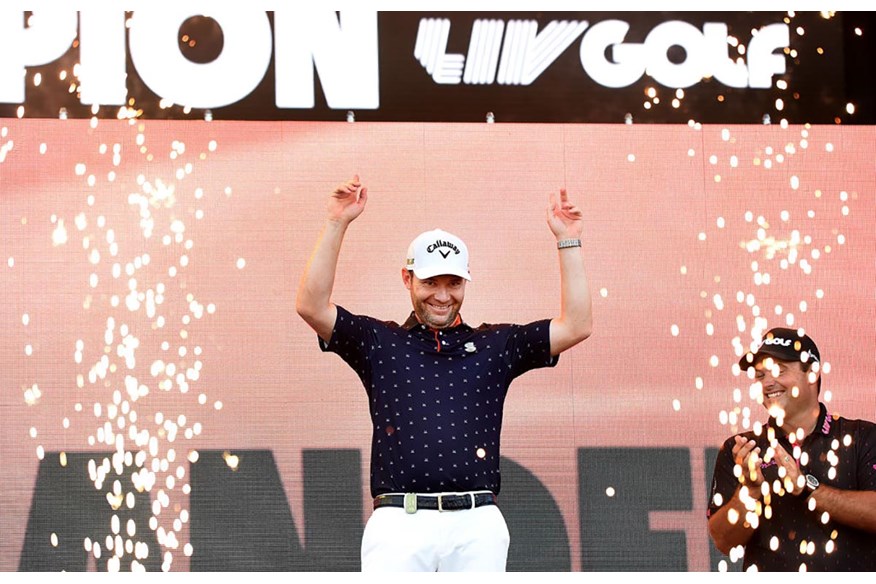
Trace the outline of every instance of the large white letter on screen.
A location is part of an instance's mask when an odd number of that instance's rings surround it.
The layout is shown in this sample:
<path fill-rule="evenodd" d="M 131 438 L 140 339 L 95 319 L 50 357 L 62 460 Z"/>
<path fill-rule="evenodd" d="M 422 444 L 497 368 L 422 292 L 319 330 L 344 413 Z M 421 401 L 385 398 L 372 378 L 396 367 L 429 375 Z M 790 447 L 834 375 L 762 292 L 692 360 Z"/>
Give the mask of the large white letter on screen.
<path fill-rule="evenodd" d="M 319 76 L 327 105 L 334 109 L 375 109 L 379 107 L 379 89 L 377 11 L 342 11 L 339 21 L 334 11 L 306 11 L 286 9 L 276 11 L 274 15 L 275 38 L 276 104 L 278 108 L 312 108 L 315 104 L 314 66 Z"/>
<path fill-rule="evenodd" d="M 0 12 L 0 103 L 25 103 L 26 67 L 45 64 L 53 61 L 64 55 L 71 46 L 77 35 L 77 14 L 75 10 L 52 9 L 33 12 L 26 27 L 24 12 L 2 8 Z"/>
<path fill-rule="evenodd" d="M 126 76 L 126 15 L 124 10 L 95 9 L 80 11 L 80 102 L 85 104 L 124 105 L 127 99 Z"/>
<path fill-rule="evenodd" d="M 667 21 L 656 26 L 647 36 L 644 44 L 648 57 L 646 73 L 659 83 L 667 87 L 678 88 L 687 88 L 701 81 L 706 74 L 710 74 L 705 62 L 706 56 L 705 43 L 702 33 L 691 24 L 680 21 Z M 685 60 L 680 63 L 674 63 L 668 59 L 668 50 L 674 46 L 681 46 L 685 52 Z"/>
<path fill-rule="evenodd" d="M 262 80 L 270 62 L 272 46 L 270 25 L 266 12 L 206 3 L 184 3 L 185 7 L 135 10 L 129 33 L 129 44 L 132 60 L 140 78 L 156 94 L 177 104 L 199 108 L 213 108 L 232 104 L 247 96 Z M 187 18 L 201 15 L 208 16 L 216 21 L 222 30 L 224 42 L 221 54 L 211 63 L 200 64 L 189 61 L 180 51 L 177 39 L 180 27 Z"/>
<path fill-rule="evenodd" d="M 769 88 L 772 84 L 772 74 L 785 74 L 786 66 L 785 54 L 775 54 L 774 51 L 787 47 L 789 43 L 789 27 L 784 24 L 772 24 L 761 28 L 752 38 L 748 47 L 749 86 L 753 88 Z"/>
<path fill-rule="evenodd" d="M 744 62 L 734 60 L 729 57 L 728 28 L 725 23 L 704 23 L 703 34 L 706 42 L 707 60 L 710 64 L 711 72 L 715 79 L 730 87 L 739 88 L 745 88 L 748 84 L 748 70 Z"/>
<path fill-rule="evenodd" d="M 618 20 L 606 20 L 593 25 L 582 40 L 579 53 L 581 63 L 584 69 L 593 80 L 606 87 L 617 88 L 629 86 L 641 78 L 645 69 L 645 59 L 643 45 L 634 43 L 623 44 L 623 40 L 630 28 L 628 23 Z M 612 46 L 612 63 L 605 59 L 605 49 Z"/>

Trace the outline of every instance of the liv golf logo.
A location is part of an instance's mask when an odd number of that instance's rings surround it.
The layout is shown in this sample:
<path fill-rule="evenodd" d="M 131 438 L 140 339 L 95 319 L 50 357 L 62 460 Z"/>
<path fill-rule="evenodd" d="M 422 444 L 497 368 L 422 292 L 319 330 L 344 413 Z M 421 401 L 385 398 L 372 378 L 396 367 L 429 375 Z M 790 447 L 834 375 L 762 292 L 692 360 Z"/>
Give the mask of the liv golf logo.
<path fill-rule="evenodd" d="M 552 21 L 539 32 L 536 20 L 476 20 L 473 25 L 467 55 L 446 53 L 446 48 L 451 30 L 451 20 L 423 18 L 420 22 L 414 55 L 437 84 L 473 84 L 530 85 L 573 43 L 580 37 L 579 55 L 582 68 L 594 81 L 606 87 L 619 88 L 633 84 L 646 74 L 666 87 L 687 88 L 707 77 L 713 77 L 731 88 L 770 88 L 773 74 L 785 73 L 785 57 L 774 52 L 789 45 L 789 30 L 786 24 L 772 24 L 758 30 L 748 45 L 748 64 L 729 59 L 728 26 L 722 23 L 706 23 L 701 31 L 689 23 L 678 21 L 667 21 L 656 26 L 641 44 L 624 42 L 631 25 L 621 20 L 605 20 L 590 27 L 587 21 Z M 686 57 L 682 63 L 669 61 L 668 50 L 674 46 L 683 47 Z M 606 58 L 607 50 L 612 57 Z"/>

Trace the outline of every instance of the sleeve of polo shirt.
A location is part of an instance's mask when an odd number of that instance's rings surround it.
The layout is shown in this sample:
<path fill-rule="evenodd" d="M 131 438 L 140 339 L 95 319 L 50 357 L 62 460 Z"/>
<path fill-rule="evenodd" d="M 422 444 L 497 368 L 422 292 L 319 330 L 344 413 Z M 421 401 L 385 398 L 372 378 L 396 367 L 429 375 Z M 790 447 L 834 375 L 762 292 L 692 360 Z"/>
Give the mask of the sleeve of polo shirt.
<path fill-rule="evenodd" d="M 511 380 L 532 369 L 555 366 L 558 362 L 559 356 L 550 356 L 550 320 L 542 320 L 523 325 L 513 325 L 509 335 L 506 354 L 511 364 Z"/>
<path fill-rule="evenodd" d="M 861 421 L 861 426 L 855 438 L 858 444 L 858 482 L 860 490 L 871 490 L 876 491 L 876 424 L 866 421 Z"/>
<path fill-rule="evenodd" d="M 708 504 L 707 517 L 711 517 L 712 514 L 716 512 L 731 499 L 739 484 L 739 479 L 735 476 L 733 471 L 735 464 L 733 457 L 732 450 L 734 442 L 734 437 L 730 437 L 723 444 L 718 454 L 716 459 Z M 716 495 L 720 496 L 716 501 Z"/>
<path fill-rule="evenodd" d="M 331 352 L 340 356 L 363 380 L 368 376 L 370 364 L 368 356 L 373 344 L 373 329 L 370 325 L 370 319 L 365 316 L 351 314 L 341 306 L 337 306 L 337 316 L 330 340 L 327 343 L 317 336 L 320 349 L 324 352 Z"/>

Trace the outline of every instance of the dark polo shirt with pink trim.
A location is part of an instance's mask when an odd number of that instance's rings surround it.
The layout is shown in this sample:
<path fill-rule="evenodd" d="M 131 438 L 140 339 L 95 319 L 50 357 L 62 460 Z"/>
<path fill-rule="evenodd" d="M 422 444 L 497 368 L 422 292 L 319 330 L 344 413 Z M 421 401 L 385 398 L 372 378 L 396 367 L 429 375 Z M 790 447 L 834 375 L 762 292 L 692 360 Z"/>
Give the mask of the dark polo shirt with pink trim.
<path fill-rule="evenodd" d="M 524 325 L 502 324 L 482 325 L 475 329 L 464 324 L 437 331 L 419 323 L 413 313 L 403 325 L 352 314 L 338 305 L 337 319 L 329 343 L 320 342 L 321 350 L 336 353 L 358 374 L 368 395 L 372 423 L 371 496 L 392 492 L 450 492 L 489 490 L 498 494 L 500 487 L 500 437 L 504 400 L 511 381 L 531 369 L 554 366 L 559 359 L 550 355 L 550 320 L 543 320 Z"/>
<path fill-rule="evenodd" d="M 876 534 L 849 527 L 830 519 L 824 523 L 822 510 L 810 511 L 806 502 L 810 491 L 806 490 L 800 496 L 771 494 L 771 517 L 760 515 L 758 527 L 745 547 L 743 569 L 756 566 L 759 571 L 799 571 L 803 564 L 808 571 L 876 571 Z M 820 404 L 821 412 L 814 432 L 805 437 L 800 447 L 805 456 L 801 458 L 800 466 L 803 473 L 813 475 L 823 485 L 854 491 L 876 491 L 876 424 L 868 421 L 835 417 L 827 413 L 825 406 Z M 734 441 L 732 436 L 723 445 L 716 461 L 708 515 L 715 512 L 732 497 L 739 483 L 733 471 L 735 464 L 732 453 Z M 768 446 L 767 427 L 775 428 L 778 440 L 790 454 L 794 450 L 784 432 L 771 417 L 759 436 L 747 431 L 741 435 L 756 441 L 763 454 Z M 764 478 L 772 483 L 778 476 L 776 462 L 761 465 Z"/>

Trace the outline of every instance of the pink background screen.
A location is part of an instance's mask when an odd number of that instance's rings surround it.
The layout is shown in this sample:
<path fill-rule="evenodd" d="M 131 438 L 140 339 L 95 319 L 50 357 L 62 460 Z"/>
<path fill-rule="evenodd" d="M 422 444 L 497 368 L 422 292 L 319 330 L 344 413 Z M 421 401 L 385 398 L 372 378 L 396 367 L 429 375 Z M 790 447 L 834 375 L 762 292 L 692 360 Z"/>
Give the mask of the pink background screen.
<path fill-rule="evenodd" d="M 333 300 L 354 312 L 403 322 L 411 306 L 399 274 L 408 242 L 421 231 L 440 227 L 464 238 L 471 252 L 472 275 L 461 314 L 469 322 L 525 322 L 557 315 L 559 301 L 558 260 L 544 214 L 549 193 L 565 186 L 585 213 L 583 249 L 594 300 L 593 337 L 563 355 L 557 367 L 528 373 L 512 384 L 505 410 L 503 454 L 534 473 L 557 502 L 569 533 L 573 569 L 581 569 L 576 451 L 583 447 L 690 447 L 694 508 L 689 512 L 652 514 L 651 529 L 686 531 L 689 569 L 708 569 L 705 449 L 767 417 L 732 367 L 757 326 L 800 326 L 815 339 L 827 364 L 822 391 L 830 410 L 847 417 L 875 419 L 876 403 L 874 266 L 876 261 L 876 129 L 869 127 L 518 125 L 112 121 L 2 120 L 0 139 L 0 321 L 4 332 L 0 352 L 0 570 L 17 570 L 40 457 L 59 452 L 130 452 L 155 472 L 151 495 L 171 500 L 156 522 L 169 532 L 187 501 L 187 463 L 201 449 L 273 451 L 293 516 L 301 518 L 301 450 L 343 448 L 362 451 L 363 503 L 367 517 L 369 428 L 365 394 L 355 374 L 335 356 L 320 354 L 315 336 L 294 312 L 295 287 L 323 221 L 326 198 L 333 186 L 358 173 L 370 190 L 369 206 L 348 232 L 338 269 Z M 185 569 L 187 527 L 182 523 L 173 569 Z"/>

